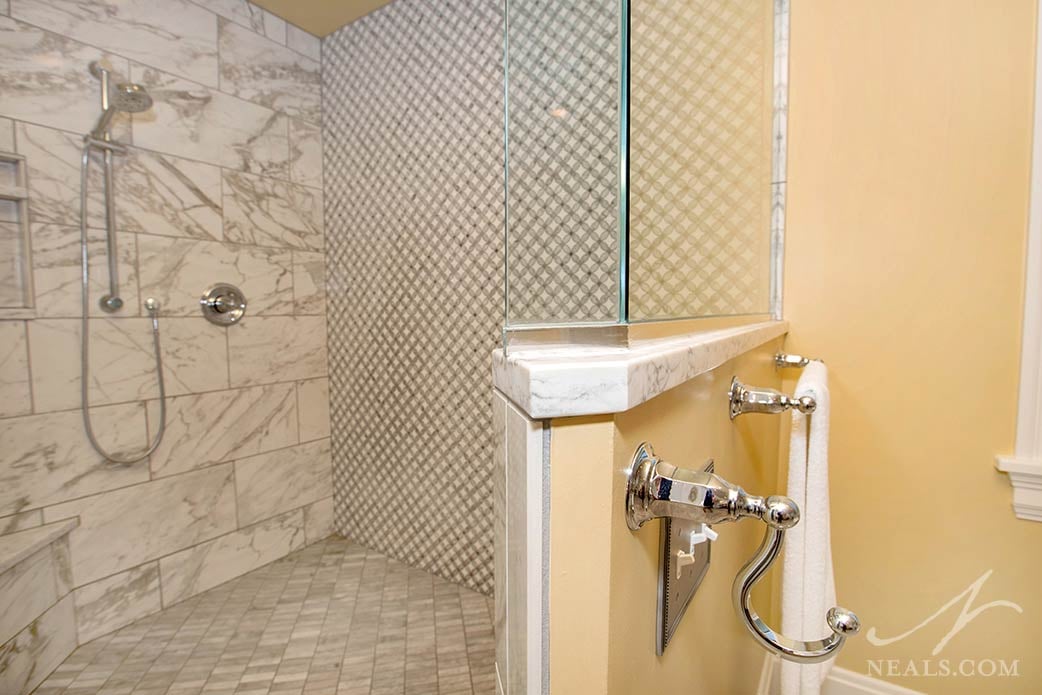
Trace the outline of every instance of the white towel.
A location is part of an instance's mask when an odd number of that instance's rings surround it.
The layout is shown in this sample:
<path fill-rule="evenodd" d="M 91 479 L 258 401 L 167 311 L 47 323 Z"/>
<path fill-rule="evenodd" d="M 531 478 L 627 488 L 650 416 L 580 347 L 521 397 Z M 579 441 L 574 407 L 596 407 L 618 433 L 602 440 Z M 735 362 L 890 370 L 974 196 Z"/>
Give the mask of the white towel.
<path fill-rule="evenodd" d="M 836 605 L 835 587 L 831 553 L 828 472 L 829 401 L 826 366 L 821 362 L 812 360 L 805 368 L 796 388 L 795 397 L 810 396 L 817 400 L 814 414 L 805 415 L 793 409 L 787 494 L 795 501 L 801 512 L 800 522 L 786 533 L 782 579 L 782 634 L 795 639 L 820 639 L 832 633 L 825 620 L 827 610 Z M 834 663 L 834 658 L 818 664 L 797 664 L 783 660 L 781 674 L 781 695 L 819 695 L 822 683 Z"/>

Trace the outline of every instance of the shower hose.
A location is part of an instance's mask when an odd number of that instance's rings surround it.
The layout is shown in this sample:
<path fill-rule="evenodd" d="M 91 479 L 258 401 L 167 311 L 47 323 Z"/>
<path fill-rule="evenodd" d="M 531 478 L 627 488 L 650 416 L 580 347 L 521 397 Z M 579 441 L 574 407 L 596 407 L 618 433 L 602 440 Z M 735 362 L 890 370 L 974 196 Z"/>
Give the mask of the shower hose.
<path fill-rule="evenodd" d="M 162 365 L 158 316 L 160 304 L 152 298 L 146 299 L 145 306 L 151 320 L 159 398 L 159 424 L 155 438 L 144 451 L 128 454 L 115 454 L 107 452 L 98 442 L 92 426 L 89 410 L 90 371 L 89 366 L 89 293 L 90 277 L 89 272 L 87 218 L 89 168 L 90 164 L 91 140 L 88 135 L 84 142 L 81 165 L 80 200 L 80 235 L 82 274 L 81 372 L 81 387 L 82 413 L 85 431 L 90 444 L 105 459 L 115 464 L 129 465 L 143 460 L 155 451 L 164 436 L 166 415 L 165 388 Z M 107 188 L 113 185 L 110 175 L 111 168 L 106 167 L 104 184 Z M 115 221 L 107 216 L 106 225 L 113 226 Z M 109 253 L 115 253 L 115 248 L 109 248 Z"/>

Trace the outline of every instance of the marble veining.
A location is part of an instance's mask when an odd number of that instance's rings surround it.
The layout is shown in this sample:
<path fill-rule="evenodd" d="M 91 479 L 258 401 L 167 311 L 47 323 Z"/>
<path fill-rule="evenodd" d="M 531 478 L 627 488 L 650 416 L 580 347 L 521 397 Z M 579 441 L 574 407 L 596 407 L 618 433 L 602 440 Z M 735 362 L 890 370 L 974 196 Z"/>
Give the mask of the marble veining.
<path fill-rule="evenodd" d="M 262 519 L 274 513 L 286 511 L 318 500 L 329 495 L 332 490 L 332 474 L 329 439 L 324 439 L 235 461 L 235 473 L 239 523 L 248 524 Z"/>
<path fill-rule="evenodd" d="M 325 280 L 325 259 L 323 254 L 303 251 L 293 251 L 293 287 L 294 313 L 298 315 L 325 315 L 326 309 Z"/>
<path fill-rule="evenodd" d="M 161 606 L 158 562 L 152 562 L 78 588 L 74 593 L 78 640 L 81 644 L 118 629 L 135 620 L 159 611 Z"/>
<path fill-rule="evenodd" d="M 69 535 L 73 575 L 76 585 L 80 586 L 155 559 L 236 529 L 235 488 L 231 464 L 224 464 L 197 471 L 144 483 L 45 508 L 45 521 L 79 515 L 82 524 Z"/>
<path fill-rule="evenodd" d="M 10 11 L 13 17 L 105 49 L 126 57 L 210 86 L 217 86 L 217 43 L 215 18 L 212 13 L 185 0 L 165 0 L 161 2 L 108 0 L 14 0 Z"/>
<path fill-rule="evenodd" d="M 0 325 L 0 418 L 26 414 L 32 411 L 32 403 L 29 385 L 28 364 L 28 349 L 26 335 L 26 326 L 24 321 L 2 321 Z"/>
<path fill-rule="evenodd" d="M 230 352 L 237 357 L 230 364 L 231 386 L 236 387 L 325 376 L 328 370 L 326 334 L 324 317 L 300 316 L 296 317 L 248 317 L 227 333 Z"/>
<path fill-rule="evenodd" d="M 133 148 L 129 148 L 125 156 L 116 159 L 115 175 L 118 188 L 116 199 L 117 218 L 120 231 L 143 232 L 156 235 L 216 240 L 222 239 L 222 211 L 220 170 L 216 166 Z"/>
<path fill-rule="evenodd" d="M 297 443 L 297 414 L 294 384 L 290 383 L 183 396 L 168 399 L 166 432 L 163 440 L 150 458 L 149 464 L 154 478 L 164 477 L 217 463 L 285 447 Z M 149 402 L 149 422 L 158 422 L 158 400 Z"/>
<path fill-rule="evenodd" d="M 152 150 L 235 169 L 284 178 L 288 176 L 289 157 L 288 118 L 268 108 L 152 68 L 131 64 L 132 80 L 145 86 L 155 100 L 151 110 L 132 116 L 133 144 Z"/>
<path fill-rule="evenodd" d="M 0 62 L 4 67 L 0 80 L 0 114 L 20 120 L 77 133 L 87 132 L 98 117 L 99 82 L 86 69 L 90 62 L 98 61 L 125 78 L 129 73 L 129 62 L 125 59 L 45 29 L 0 16 Z M 113 121 L 114 132 L 122 136 L 129 130 L 129 118 L 121 113 Z M 13 147 L 3 148 L 12 152 Z"/>
<path fill-rule="evenodd" d="M 32 259 L 35 299 L 35 315 L 40 318 L 79 318 L 82 313 L 82 265 L 79 228 L 73 225 L 47 223 L 31 225 Z M 138 292 L 137 251 L 137 235 L 117 232 L 118 269 L 121 295 L 125 303 L 121 316 L 137 316 L 142 312 Z M 107 244 L 104 230 L 92 228 L 88 230 L 88 244 L 90 283 L 88 310 L 92 317 L 106 317 L 111 315 L 102 311 L 98 303 L 100 297 L 109 292 Z"/>
<path fill-rule="evenodd" d="M 225 220 L 224 234 L 226 240 L 242 243 L 295 248 L 305 250 L 320 251 L 324 248 L 323 198 L 320 190 L 293 184 L 283 181 L 226 170 L 224 174 L 223 193 Z"/>
<path fill-rule="evenodd" d="M 290 119 L 290 178 L 295 183 L 321 189 L 323 185 L 322 137 L 321 128 L 315 125 L 299 119 Z"/>
<path fill-rule="evenodd" d="M 6 572 L 20 562 L 65 536 L 79 525 L 75 518 L 64 520 L 5 535 L 0 535 L 0 573 Z"/>
<path fill-rule="evenodd" d="M 330 495 L 303 508 L 305 536 L 308 544 L 313 543 L 326 538 L 333 534 L 333 499 Z"/>
<path fill-rule="evenodd" d="M 199 295 L 218 280 L 238 286 L 248 298 L 250 315 L 255 316 L 271 313 L 286 314 L 292 312 L 294 272 L 291 265 L 293 260 L 289 250 L 243 246 L 218 242 L 140 235 L 138 245 L 142 296 L 156 298 L 160 302 L 164 316 L 199 317 Z"/>
<path fill-rule="evenodd" d="M 0 692 L 14 694 L 29 693 L 76 648 L 75 614 L 72 595 L 67 595 L 18 634 L 0 646 Z"/>
<path fill-rule="evenodd" d="M 315 123 L 321 122 L 320 67 L 318 63 L 283 45 L 278 45 L 248 29 L 222 18 L 219 31 L 221 60 L 220 73 L 220 86 L 223 91 L 283 113 Z"/>
<path fill-rule="evenodd" d="M 151 324 L 146 318 L 91 319 L 90 328 L 90 396 L 92 406 L 154 398 L 158 395 Z M 218 390 L 228 388 L 227 351 L 222 329 L 191 318 L 163 317 L 161 321 L 161 344 L 166 391 L 168 396 Z M 80 338 L 81 322 L 76 319 L 37 319 L 30 324 L 30 355 L 34 363 L 49 365 L 48 369 L 32 370 L 32 380 L 38 410 L 55 410 L 80 407 Z"/>
<path fill-rule="evenodd" d="M 165 605 L 169 606 L 275 560 L 305 545 L 303 510 L 297 509 L 214 539 L 161 559 L 159 565 L 162 577 Z"/>
<path fill-rule="evenodd" d="M 783 321 L 769 321 L 732 328 L 706 331 L 668 338 L 640 341 L 629 347 L 602 347 L 581 345 L 536 347 L 511 350 L 507 356 L 499 349 L 493 353 L 493 384 L 534 419 L 622 412 L 636 406 L 749 350 L 786 333 L 788 324 Z"/>
<path fill-rule="evenodd" d="M 37 509 L 24 512 L 6 515 L 0 515 L 0 536 L 14 533 L 23 530 L 37 527 L 42 525 L 42 510 Z"/>
<path fill-rule="evenodd" d="M 0 513 L 11 514 L 147 480 L 149 472 L 143 467 L 108 466 L 91 448 L 84 434 L 80 410 L 74 410 L 8 419 L 0 429 L 0 450 L 5 451 L 5 466 L 0 467 Z M 145 422 L 143 406 L 139 403 L 92 408 L 91 414 L 102 444 L 111 451 L 128 453 L 144 446 Z M 70 514 L 49 519 L 64 519 Z"/>
<path fill-rule="evenodd" d="M 44 547 L 12 568 L 0 574 L 0 644 L 5 643 L 47 610 L 59 597 L 56 592 L 52 551 L 48 547 Z"/>
<path fill-rule="evenodd" d="M 82 149 L 82 137 L 50 128 L 20 122 L 16 124 L 17 152 L 25 156 L 30 195 L 29 204 L 30 222 L 35 223 L 49 222 L 78 227 L 80 217 L 80 165 Z M 92 176 L 88 188 L 88 225 L 96 227 L 104 227 L 104 205 L 99 186 L 99 166 L 92 166 Z"/>

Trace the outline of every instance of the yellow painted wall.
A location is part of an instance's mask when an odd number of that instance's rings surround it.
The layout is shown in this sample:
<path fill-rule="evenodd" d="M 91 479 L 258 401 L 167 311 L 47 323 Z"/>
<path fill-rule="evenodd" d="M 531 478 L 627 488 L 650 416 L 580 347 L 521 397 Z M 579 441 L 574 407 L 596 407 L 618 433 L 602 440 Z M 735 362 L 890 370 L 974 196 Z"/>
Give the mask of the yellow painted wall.
<path fill-rule="evenodd" d="M 774 494 L 776 490 L 778 431 L 775 418 L 747 417 L 732 423 L 727 416 L 727 392 L 731 377 L 736 374 L 748 382 L 766 386 L 778 385 L 778 376 L 770 359 L 780 346 L 779 339 L 624 413 L 596 418 L 567 418 L 553 421 L 551 433 L 550 674 L 552 693 L 603 693 L 607 695 L 698 692 L 719 695 L 755 693 L 764 654 L 738 620 L 731 604 L 731 584 L 739 569 L 750 558 L 763 535 L 763 525 L 754 521 L 716 526 L 721 538 L 713 544 L 711 567 L 665 655 L 655 656 L 656 604 L 660 522 L 652 521 L 636 533 L 627 528 L 623 511 L 626 472 L 637 445 L 650 440 L 659 456 L 677 465 L 700 469 L 708 458 L 715 458 L 717 473 L 755 494 Z M 756 607 L 762 615 L 772 614 L 770 588 L 754 593 Z"/>
<path fill-rule="evenodd" d="M 890 678 L 904 686 L 932 693 L 1042 693 L 1042 524 L 1014 519 L 1008 479 L 993 468 L 995 454 L 1013 452 L 1030 158 L 1036 5 L 1030 0 L 792 0 L 789 179 L 784 304 L 790 325 L 789 350 L 824 357 L 830 369 L 833 406 L 831 440 L 833 543 L 840 603 L 853 609 L 882 637 L 897 636 L 924 620 L 989 570 L 993 571 L 973 605 L 1001 599 L 1018 602 L 1024 614 L 1002 607 L 981 613 L 933 659 L 1020 659 L 1020 678 Z M 926 658 L 957 620 L 958 605 L 912 636 L 887 646 L 872 646 L 864 636 L 851 641 L 839 664 L 864 673 L 871 659 L 895 658 L 903 666 Z"/>

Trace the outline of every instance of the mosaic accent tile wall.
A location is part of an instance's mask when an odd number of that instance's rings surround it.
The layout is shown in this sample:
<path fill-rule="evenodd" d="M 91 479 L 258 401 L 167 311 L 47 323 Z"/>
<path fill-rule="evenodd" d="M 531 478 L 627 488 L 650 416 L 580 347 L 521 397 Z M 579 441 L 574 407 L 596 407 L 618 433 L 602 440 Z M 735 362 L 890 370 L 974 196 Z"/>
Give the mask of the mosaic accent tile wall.
<path fill-rule="evenodd" d="M 486 593 L 492 590 L 492 448 L 490 353 L 498 345 L 502 316 L 503 212 L 501 2 L 478 0 L 442 2 L 399 0 L 325 38 L 323 75 L 330 368 L 336 529 L 353 540 Z"/>

